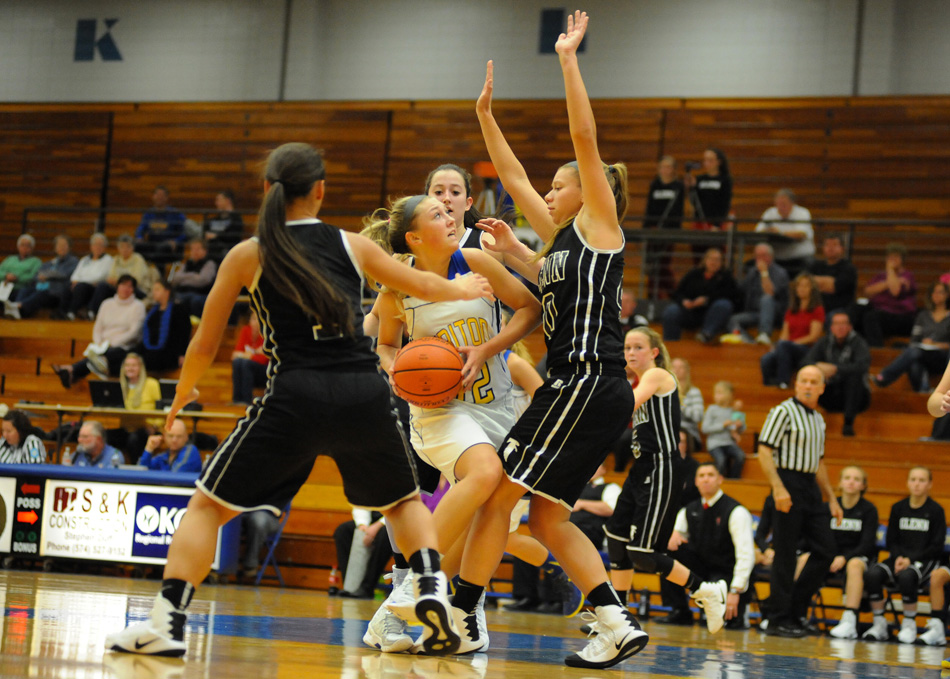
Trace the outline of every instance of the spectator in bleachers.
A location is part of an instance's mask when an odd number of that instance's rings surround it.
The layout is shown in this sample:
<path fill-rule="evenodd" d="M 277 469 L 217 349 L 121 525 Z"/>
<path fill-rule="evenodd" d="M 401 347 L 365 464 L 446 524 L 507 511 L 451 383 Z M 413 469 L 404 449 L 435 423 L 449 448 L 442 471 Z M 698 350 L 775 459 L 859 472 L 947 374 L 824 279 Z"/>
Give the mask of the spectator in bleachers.
<path fill-rule="evenodd" d="M 0 464 L 38 464 L 45 463 L 47 458 L 45 447 L 40 439 L 35 433 L 28 417 L 22 410 L 12 409 L 4 414 L 0 423 Z"/>
<path fill-rule="evenodd" d="M 745 459 L 745 453 L 738 444 L 742 433 L 745 431 L 745 413 L 741 412 L 742 403 L 734 398 L 734 387 L 729 381 L 719 381 L 713 387 L 713 403 L 707 407 L 701 425 L 701 432 L 706 435 L 706 446 L 720 473 L 727 478 L 740 479 Z"/>
<path fill-rule="evenodd" d="M 573 507 L 570 518 L 570 522 L 578 527 L 600 551 L 605 550 L 605 538 L 604 527 L 608 518 L 613 514 L 621 489 L 618 484 L 605 482 L 606 467 L 601 463 L 587 484 Z"/>
<path fill-rule="evenodd" d="M 727 627 L 744 628 L 745 608 L 751 599 L 750 582 L 755 560 L 751 514 L 744 506 L 721 490 L 723 477 L 713 463 L 702 463 L 697 469 L 695 479 L 701 497 L 681 508 L 676 516 L 673 532 L 669 540 L 669 553 L 675 552 L 675 558 L 704 581 L 725 580 L 729 585 L 725 616 Z M 671 606 L 670 614 L 656 621 L 671 624 L 693 624 L 693 618 L 684 588 L 662 578 L 660 586 L 664 603 Z"/>
<path fill-rule="evenodd" d="M 266 384 L 268 359 L 263 352 L 263 338 L 260 332 L 259 323 L 256 312 L 252 310 L 248 324 L 241 329 L 232 357 L 232 403 L 243 405 L 250 404 L 253 399 L 253 388 L 262 387 Z"/>
<path fill-rule="evenodd" d="M 241 563 L 241 571 L 240 576 L 247 579 L 254 579 L 260 567 L 260 555 L 267 540 L 278 531 L 280 519 L 268 510 L 256 510 L 243 513 L 240 518 L 246 541 L 246 547 Z"/>
<path fill-rule="evenodd" d="M 825 310 L 846 310 L 851 316 L 854 307 L 857 281 L 857 270 L 851 262 L 844 257 L 845 253 L 843 237 L 838 232 L 825 235 L 822 245 L 824 260 L 814 260 L 806 269 L 813 274 L 817 286 L 822 296 L 822 305 Z"/>
<path fill-rule="evenodd" d="M 12 291 L 8 297 L 8 301 L 15 301 L 20 293 L 28 288 L 33 281 L 42 263 L 40 259 L 33 254 L 35 247 L 35 238 L 29 234 L 23 234 L 18 237 L 16 242 L 17 254 L 6 257 L 0 264 L 0 285 L 5 284 L 12 286 Z"/>
<path fill-rule="evenodd" d="M 137 353 L 129 352 L 123 361 L 119 379 L 125 408 L 129 415 L 123 415 L 120 419 L 120 428 L 108 431 L 109 441 L 130 455 L 130 459 L 134 459 L 144 447 L 148 437 L 161 430 L 164 420 L 160 417 L 145 418 L 131 414 L 136 411 L 155 410 L 161 397 L 161 390 L 158 380 L 148 375 L 143 357 Z"/>
<path fill-rule="evenodd" d="M 689 362 L 681 358 L 674 358 L 671 363 L 671 368 L 677 380 L 679 387 L 678 391 L 681 407 L 681 430 L 685 431 L 688 437 L 688 454 L 704 449 L 700 435 L 699 425 L 702 420 L 704 412 L 704 401 L 701 391 L 691 381 L 691 368 Z"/>
<path fill-rule="evenodd" d="M 903 618 L 898 638 L 901 643 L 913 644 L 917 637 L 916 613 L 919 587 L 927 585 L 930 574 L 941 564 L 947 527 L 945 513 L 941 505 L 931 498 L 932 474 L 928 468 L 918 466 L 910 469 L 907 484 L 910 495 L 894 504 L 889 514 L 885 548 L 889 554 L 887 559 L 870 567 L 865 576 L 865 589 L 869 596 L 873 617 L 872 625 L 861 637 L 866 640 L 883 641 L 889 639 L 888 626 L 884 616 L 884 587 L 900 590 L 903 606 Z"/>
<path fill-rule="evenodd" d="M 187 472 L 196 473 L 201 472 L 202 460 L 200 453 L 195 445 L 188 442 L 188 436 L 185 424 L 181 419 L 175 419 L 171 426 L 164 434 L 160 433 L 149 436 L 138 464 L 155 471 Z M 164 452 L 156 454 L 163 446 L 167 447 Z"/>
<path fill-rule="evenodd" d="M 152 196 L 153 208 L 144 213 L 135 233 L 136 248 L 147 260 L 158 263 L 172 261 L 180 255 L 180 246 L 184 244 L 187 237 L 185 226 L 186 217 L 183 213 L 169 206 L 169 194 L 166 187 L 160 185 L 155 187 Z"/>
<path fill-rule="evenodd" d="M 848 314 L 842 311 L 831 314 L 830 334 L 819 339 L 809 350 L 803 361 L 804 365 L 813 364 L 825 375 L 825 390 L 818 403 L 829 412 L 844 412 L 843 436 L 854 436 L 854 421 L 858 413 L 863 412 L 869 407 L 871 398 L 868 373 L 871 359 L 868 343 L 853 330 Z"/>
<path fill-rule="evenodd" d="M 78 467 L 90 467 L 104 469 L 111 469 L 116 468 L 125 463 L 124 455 L 117 449 L 106 443 L 105 436 L 106 432 L 101 422 L 94 420 L 87 420 L 81 425 L 78 435 L 79 446 L 69 461 L 63 463 Z"/>
<path fill-rule="evenodd" d="M 376 585 L 383 574 L 393 553 L 385 526 L 383 515 L 378 512 L 354 508 L 352 512 L 352 519 L 340 524 L 335 530 L 333 536 L 336 548 L 337 562 L 340 573 L 341 583 L 345 583 L 350 565 L 349 560 L 353 541 L 358 539 L 370 553 L 365 564 L 365 569 L 359 581 L 359 586 L 352 592 L 341 587 L 338 592 L 340 596 L 364 599 L 373 599 Z"/>
<path fill-rule="evenodd" d="M 723 266 L 723 254 L 718 248 L 708 248 L 704 256 L 702 265 L 687 272 L 680 281 L 673 294 L 673 302 L 664 309 L 662 316 L 664 341 L 675 341 L 680 339 L 683 328 L 701 328 L 696 334 L 697 341 L 705 343 L 717 337 L 724 329 L 733 311 L 737 293 L 736 283 L 730 271 Z"/>
<path fill-rule="evenodd" d="M 830 575 L 844 575 L 844 612 L 838 624 L 830 630 L 831 636 L 844 639 L 857 639 L 857 622 L 864 585 L 864 576 L 868 568 L 876 563 L 878 554 L 877 533 L 879 522 L 877 507 L 863 497 L 868 485 L 865 471 L 860 466 L 849 466 L 842 469 L 839 486 L 841 491 L 838 501 L 844 515 L 841 524 L 832 521 L 831 526 L 838 552 L 830 567 Z"/>
<path fill-rule="evenodd" d="M 191 316 L 201 316 L 205 302 L 213 284 L 217 273 L 217 264 L 209 257 L 206 243 L 200 239 L 191 240 L 188 246 L 188 255 L 181 267 L 174 271 L 169 277 L 176 300 L 186 308 Z"/>
<path fill-rule="evenodd" d="M 810 211 L 796 203 L 796 196 L 792 190 L 783 187 L 775 194 L 774 205 L 765 211 L 755 229 L 756 232 L 780 234 L 793 242 L 774 244 L 776 262 L 784 268 L 790 276 L 795 276 L 812 262 L 816 251 Z"/>
<path fill-rule="evenodd" d="M 863 310 L 862 323 L 862 333 L 871 347 L 882 347 L 886 336 L 906 336 L 911 334 L 917 310 L 916 301 L 916 284 L 914 275 L 904 267 L 908 249 L 903 244 L 894 242 L 886 246 L 885 271 L 872 277 L 863 292 L 868 299 L 868 307 Z"/>
<path fill-rule="evenodd" d="M 219 263 L 233 246 L 242 240 L 244 229 L 244 223 L 241 215 L 234 210 L 234 196 L 231 190 L 223 190 L 215 195 L 215 207 L 218 212 L 206 216 L 203 226 L 203 237 L 207 245 L 209 253 L 212 259 Z"/>
<path fill-rule="evenodd" d="M 730 216 L 733 187 L 728 161 L 724 153 L 716 148 L 709 147 L 704 151 L 702 165 L 703 173 L 695 177 L 690 174 L 688 164 L 684 182 L 687 190 L 695 187 L 697 201 L 692 204 L 695 222 L 694 228 L 698 230 L 718 230 L 724 226 Z M 697 252 L 696 245 L 693 253 Z"/>
<path fill-rule="evenodd" d="M 105 235 L 97 232 L 90 237 L 89 246 L 89 254 L 80 259 L 70 278 L 70 286 L 65 290 L 59 312 L 70 320 L 74 320 L 79 312 L 90 303 L 96 288 L 99 284 L 105 282 L 112 268 L 113 258 L 106 251 L 108 241 Z"/>
<path fill-rule="evenodd" d="M 929 287 L 925 310 L 919 311 L 911 333 L 911 345 L 877 375 L 872 378 L 877 387 L 888 387 L 906 372 L 913 389 L 919 393 L 930 393 L 929 377 L 933 374 L 940 374 L 946 367 L 950 358 L 950 299 L 950 285 L 937 281 Z"/>
<path fill-rule="evenodd" d="M 789 304 L 789 276 L 783 268 L 774 261 L 773 247 L 766 243 L 758 243 L 754 249 L 754 262 L 739 285 L 740 293 L 743 299 L 742 311 L 732 315 L 729 321 L 729 333 L 721 338 L 723 342 L 735 343 L 739 342 L 752 343 L 753 339 L 746 329 L 752 326 L 757 326 L 758 334 L 754 341 L 767 346 L 771 345 L 773 328 L 784 316 Z"/>
<path fill-rule="evenodd" d="M 85 359 L 70 365 L 62 365 L 52 364 L 52 369 L 59 377 L 66 390 L 76 381 L 85 378 L 92 371 L 105 380 L 109 376 L 117 376 L 127 353 L 138 343 L 142 335 L 145 317 L 145 306 L 134 294 L 135 280 L 132 276 L 125 274 L 119 278 L 115 296 L 104 301 L 100 308 L 93 329 L 92 343 L 84 353 Z"/>
<path fill-rule="evenodd" d="M 36 314 L 40 309 L 59 307 L 69 286 L 70 278 L 78 264 L 78 260 L 71 252 L 71 241 L 67 235 L 61 234 L 55 237 L 54 242 L 55 257 L 41 265 L 34 281 L 17 296 L 17 301 L 5 305 L 7 313 L 15 318 L 27 318 Z"/>
<path fill-rule="evenodd" d="M 652 180 L 648 192 L 643 227 L 649 229 L 681 229 L 684 210 L 685 187 L 682 181 L 676 177 L 676 160 L 671 156 L 665 156 L 659 161 L 657 176 Z M 652 298 L 667 298 L 672 291 L 675 284 L 671 263 L 672 244 L 660 242 L 647 245 L 648 295 Z"/>
<path fill-rule="evenodd" d="M 119 279 L 124 275 L 133 276 L 136 282 L 134 293 L 138 299 L 145 299 L 149 291 L 150 279 L 149 266 L 141 254 L 134 251 L 132 238 L 127 234 L 122 234 L 117 240 L 117 254 L 112 260 L 112 264 L 108 275 L 105 280 L 98 284 L 90 302 L 88 315 L 90 320 L 94 319 L 103 301 L 115 295 Z"/>
<path fill-rule="evenodd" d="M 187 307 L 172 300 L 171 286 L 166 280 L 160 279 L 152 285 L 152 297 L 156 303 L 147 311 L 144 322 L 142 340 L 135 350 L 143 358 L 148 369 L 154 372 L 163 372 L 177 369 L 182 365 L 190 338 L 192 328 Z"/>
<path fill-rule="evenodd" d="M 778 343 L 773 350 L 763 355 L 760 361 L 763 385 L 776 385 L 783 389 L 787 389 L 792 377 L 813 344 L 822 336 L 825 319 L 825 313 L 816 284 L 810 273 L 803 272 L 798 275 L 790 286 L 792 291 L 790 307 L 785 316 Z"/>

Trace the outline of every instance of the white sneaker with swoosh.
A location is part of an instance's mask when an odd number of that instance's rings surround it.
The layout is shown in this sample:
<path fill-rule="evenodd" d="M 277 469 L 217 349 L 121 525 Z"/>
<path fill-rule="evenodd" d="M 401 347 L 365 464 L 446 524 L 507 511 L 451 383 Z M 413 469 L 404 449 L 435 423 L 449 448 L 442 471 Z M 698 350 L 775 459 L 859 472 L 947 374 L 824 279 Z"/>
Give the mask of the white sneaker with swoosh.
<path fill-rule="evenodd" d="M 649 640 L 649 635 L 641 629 L 632 614 L 619 605 L 595 607 L 596 623 L 596 635 L 592 637 L 583 650 L 565 658 L 567 666 L 594 669 L 602 669 L 611 667 L 634 655 L 644 648 Z"/>
<path fill-rule="evenodd" d="M 698 607 L 704 610 L 706 618 L 708 631 L 712 633 L 719 632 L 724 625 L 724 618 L 728 589 L 724 579 L 716 582 L 704 582 L 692 595 Z"/>
<path fill-rule="evenodd" d="M 158 594 L 148 620 L 130 626 L 118 633 L 107 636 L 105 641 L 106 649 L 120 652 L 167 657 L 182 657 L 186 651 L 186 646 L 183 640 L 185 619 L 185 613 L 176 610 L 168 600 Z"/>

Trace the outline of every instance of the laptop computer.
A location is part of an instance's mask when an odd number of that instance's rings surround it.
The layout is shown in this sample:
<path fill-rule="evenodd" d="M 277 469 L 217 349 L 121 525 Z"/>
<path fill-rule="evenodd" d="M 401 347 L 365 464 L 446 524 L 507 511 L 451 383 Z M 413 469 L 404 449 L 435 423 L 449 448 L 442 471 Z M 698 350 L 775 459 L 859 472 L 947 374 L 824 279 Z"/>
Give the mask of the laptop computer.
<path fill-rule="evenodd" d="M 167 379 L 160 379 L 159 382 L 161 398 L 163 400 L 171 401 L 175 398 L 176 388 L 179 380 Z"/>
<path fill-rule="evenodd" d="M 119 381 L 106 381 L 90 380 L 88 383 L 93 407 L 124 408 L 125 406 Z"/>

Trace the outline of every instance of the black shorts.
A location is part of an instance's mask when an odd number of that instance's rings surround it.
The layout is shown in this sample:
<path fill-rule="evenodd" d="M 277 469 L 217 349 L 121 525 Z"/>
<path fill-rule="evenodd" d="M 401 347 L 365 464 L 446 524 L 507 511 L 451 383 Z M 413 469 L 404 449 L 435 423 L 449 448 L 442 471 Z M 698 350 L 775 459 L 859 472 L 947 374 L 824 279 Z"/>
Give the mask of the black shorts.
<path fill-rule="evenodd" d="M 925 560 L 922 562 L 912 562 L 907 568 L 917 574 L 919 586 L 923 587 L 928 582 L 932 572 L 941 566 L 940 560 Z M 896 588 L 896 577 L 894 571 L 894 565 L 897 557 L 890 557 L 876 564 L 870 564 L 867 568 L 881 568 L 885 573 L 884 585 L 889 588 Z"/>
<path fill-rule="evenodd" d="M 499 451 L 505 471 L 510 480 L 539 495 L 571 509 L 613 444 L 630 422 L 634 404 L 632 391 L 625 377 L 594 375 L 563 375 L 549 378 L 536 392 L 531 403 L 506 437 Z"/>
<path fill-rule="evenodd" d="M 323 372 L 312 370 L 291 370 L 272 377 L 264 397 L 256 400 L 215 453 L 197 483 L 199 488 L 222 505 L 238 511 L 266 509 L 278 514 L 308 479 L 317 456 L 323 454 L 334 458 L 342 477 L 344 493 L 352 505 L 383 510 L 417 493 L 418 485 L 411 453 L 395 414 L 389 386 L 378 372 Z"/>
<path fill-rule="evenodd" d="M 628 543 L 626 549 L 645 552 L 666 551 L 680 505 L 680 500 L 683 484 L 681 458 L 660 454 L 641 457 L 635 460 L 621 491 L 613 515 L 608 519 L 604 529 L 608 536 Z"/>

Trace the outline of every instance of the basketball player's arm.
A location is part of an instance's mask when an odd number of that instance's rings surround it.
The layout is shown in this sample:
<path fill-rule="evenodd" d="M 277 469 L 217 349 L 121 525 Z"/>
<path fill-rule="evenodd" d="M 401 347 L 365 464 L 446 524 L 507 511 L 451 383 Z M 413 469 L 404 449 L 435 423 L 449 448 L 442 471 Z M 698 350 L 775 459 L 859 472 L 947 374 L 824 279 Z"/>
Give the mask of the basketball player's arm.
<path fill-rule="evenodd" d="M 762 470 L 770 484 L 772 488 L 772 494 L 776 510 L 787 513 L 790 509 L 792 505 L 791 497 L 778 474 L 773 457 L 773 449 L 769 446 L 760 442 L 758 446 L 757 456 Z"/>
<path fill-rule="evenodd" d="M 366 336 L 374 338 L 378 336 L 379 328 L 379 314 L 378 310 L 379 300 L 378 296 L 372 309 L 364 315 L 363 326 L 363 331 Z"/>
<path fill-rule="evenodd" d="M 491 105 L 493 90 L 493 62 L 489 60 L 487 64 L 485 84 L 476 104 L 476 112 L 489 155 L 494 166 L 505 189 L 522 211 L 526 219 L 536 233 L 545 241 L 549 240 L 556 227 L 548 210 L 546 201 L 533 187 L 524 168 L 515 155 L 506 140 L 491 111 Z"/>
<path fill-rule="evenodd" d="M 836 520 L 836 525 L 840 525 L 843 519 L 843 511 L 835 495 L 834 488 L 830 481 L 824 460 L 820 460 L 816 474 L 816 481 L 821 489 L 828 499 L 829 510 L 831 514 Z"/>
<path fill-rule="evenodd" d="M 375 280 L 390 288 L 402 291 L 414 297 L 433 302 L 465 299 L 470 300 L 485 297 L 494 298 L 491 286 L 485 278 L 479 275 L 462 277 L 450 281 L 434 273 L 418 271 L 394 259 L 369 239 L 361 235 L 348 232 L 344 234 L 357 260 L 359 267 Z"/>
<path fill-rule="evenodd" d="M 475 225 L 484 231 L 489 237 L 481 239 L 483 246 L 487 251 L 501 255 L 503 264 L 515 271 L 526 279 L 537 283 L 543 260 L 535 260 L 536 253 L 516 238 L 509 224 L 502 220 L 491 218 L 484 218 Z"/>
<path fill-rule="evenodd" d="M 533 398 L 535 391 L 543 384 L 543 380 L 535 368 L 526 360 L 513 352 L 508 356 L 507 363 L 513 383 L 522 389 Z"/>
<path fill-rule="evenodd" d="M 583 205 L 576 219 L 576 224 L 590 245 L 598 249 L 615 249 L 623 246 L 624 240 L 618 221 L 616 200 L 606 177 L 597 142 L 595 121 L 589 98 L 579 68 L 576 51 L 584 36 L 589 21 L 586 13 L 578 11 L 568 17 L 567 32 L 560 36 L 555 47 L 558 54 L 565 84 L 565 93 L 571 137 L 578 165 L 583 198 Z"/>
<path fill-rule="evenodd" d="M 229 251 L 222 263 L 204 307 L 201 322 L 187 349 L 174 399 L 166 420 L 166 429 L 171 427 L 179 411 L 187 404 L 199 398 L 196 384 L 215 358 L 234 303 L 244 286 L 250 288 L 260 263 L 257 243 L 251 239 L 237 245 Z"/>
<path fill-rule="evenodd" d="M 481 373 L 483 364 L 491 357 L 502 352 L 536 328 L 540 322 L 541 308 L 540 304 L 524 285 L 510 274 L 504 267 L 488 254 L 476 249 L 465 248 L 461 251 L 472 271 L 485 277 L 491 285 L 497 297 L 507 306 L 513 310 L 513 314 L 509 322 L 495 336 L 479 345 L 457 347 L 466 359 L 462 371 L 464 389 L 469 389 Z"/>
<path fill-rule="evenodd" d="M 380 359 L 380 364 L 384 371 L 389 374 L 396 354 L 402 346 L 404 324 L 398 316 L 395 299 L 392 293 L 384 293 L 379 296 L 374 307 L 379 315 L 378 332 L 376 351 Z"/>
<path fill-rule="evenodd" d="M 928 400 L 928 411 L 933 417 L 938 418 L 945 416 L 950 410 L 950 365 L 948 365 L 938 385 L 933 393 Z"/>
<path fill-rule="evenodd" d="M 673 389 L 675 384 L 673 376 L 667 371 L 661 368 L 651 368 L 644 373 L 640 378 L 637 386 L 633 388 L 635 399 L 635 410 L 639 408 L 651 398 L 655 393 L 666 393 Z"/>

